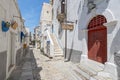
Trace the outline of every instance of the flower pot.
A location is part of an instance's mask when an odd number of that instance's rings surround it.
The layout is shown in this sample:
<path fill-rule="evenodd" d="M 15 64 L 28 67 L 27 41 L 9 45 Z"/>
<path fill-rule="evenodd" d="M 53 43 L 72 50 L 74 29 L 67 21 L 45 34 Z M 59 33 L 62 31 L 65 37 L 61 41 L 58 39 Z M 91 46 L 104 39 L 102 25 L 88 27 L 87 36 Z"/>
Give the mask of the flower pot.
<path fill-rule="evenodd" d="M 11 27 L 12 27 L 15 31 L 16 29 L 18 26 L 19 25 L 15 22 L 14 22 Z"/>

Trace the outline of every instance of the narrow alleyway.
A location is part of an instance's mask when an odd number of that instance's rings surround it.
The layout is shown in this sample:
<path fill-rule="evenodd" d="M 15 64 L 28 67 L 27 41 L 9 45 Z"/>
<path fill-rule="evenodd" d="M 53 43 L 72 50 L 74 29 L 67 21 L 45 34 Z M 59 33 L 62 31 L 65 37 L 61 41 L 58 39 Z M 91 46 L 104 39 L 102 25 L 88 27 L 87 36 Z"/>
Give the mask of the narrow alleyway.
<path fill-rule="evenodd" d="M 40 54 L 40 50 L 34 49 L 30 49 L 28 53 L 26 55 L 21 63 L 21 66 L 16 67 L 16 68 L 13 72 L 11 76 L 8 80 L 76 80 L 72 74 L 70 70 L 71 70 L 70 66 L 71 64 L 70 62 L 64 63 L 64 61 L 60 60 L 49 59 L 49 58 L 45 56 L 41 53 Z"/>

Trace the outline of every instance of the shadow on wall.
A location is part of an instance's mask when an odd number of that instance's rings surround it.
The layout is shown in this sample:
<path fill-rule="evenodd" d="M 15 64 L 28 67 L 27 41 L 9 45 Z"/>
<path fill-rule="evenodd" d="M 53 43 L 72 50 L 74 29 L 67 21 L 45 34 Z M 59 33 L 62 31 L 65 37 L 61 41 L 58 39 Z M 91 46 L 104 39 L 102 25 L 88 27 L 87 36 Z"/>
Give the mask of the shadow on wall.
<path fill-rule="evenodd" d="M 120 80 L 120 29 L 119 29 L 112 42 L 111 48 L 110 49 L 110 53 L 113 54 L 114 54 L 114 61 L 117 66 L 117 70 L 118 74 L 117 72 L 118 76 L 118 80 Z"/>
<path fill-rule="evenodd" d="M 33 50 L 30 50 L 24 57 L 20 65 L 15 68 L 17 69 L 15 69 L 7 80 L 41 80 L 41 78 L 40 74 L 39 74 L 42 69 L 42 67 L 38 67 L 36 61 L 35 57 L 34 56 Z M 31 72 L 32 70 L 32 74 L 31 76 Z M 28 56 L 29 55 L 31 56 Z M 28 64 L 29 63 L 31 64 Z"/>
<path fill-rule="evenodd" d="M 63 31 L 62 26 L 60 23 L 58 30 L 59 39 L 61 39 L 63 35 Z"/>
<path fill-rule="evenodd" d="M 7 58 L 7 51 L 2 51 L 4 52 L 0 52 L 0 80 L 5 80 L 6 74 L 6 70 Z"/>
<path fill-rule="evenodd" d="M 82 52 L 78 51 L 73 49 L 75 43 L 76 45 L 77 43 L 76 44 L 74 40 L 75 40 L 75 37 L 76 29 L 78 29 L 77 25 L 75 29 L 74 28 L 73 36 L 72 40 L 71 47 L 70 49 L 67 49 L 67 57 L 68 61 L 71 61 L 75 63 L 79 63 L 80 61 L 81 56 Z"/>
<path fill-rule="evenodd" d="M 118 80 L 120 80 L 120 53 L 115 53 L 114 56 L 115 63 L 117 66 L 117 70 Z"/>
<path fill-rule="evenodd" d="M 111 45 L 110 49 L 110 53 L 113 54 L 116 52 L 119 52 L 120 50 L 120 29 L 119 29 L 114 38 Z"/>

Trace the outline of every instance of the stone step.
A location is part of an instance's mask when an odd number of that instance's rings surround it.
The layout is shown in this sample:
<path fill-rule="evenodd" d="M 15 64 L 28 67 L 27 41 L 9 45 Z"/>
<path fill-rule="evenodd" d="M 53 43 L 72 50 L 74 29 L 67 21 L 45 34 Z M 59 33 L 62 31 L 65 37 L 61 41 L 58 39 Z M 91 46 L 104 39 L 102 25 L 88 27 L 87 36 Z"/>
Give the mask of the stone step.
<path fill-rule="evenodd" d="M 77 77 L 80 78 L 81 78 L 82 76 L 83 80 L 89 80 L 90 79 L 90 75 L 83 71 L 84 70 L 79 69 L 75 69 L 73 70 Z"/>
<path fill-rule="evenodd" d="M 108 77 L 99 76 L 95 76 L 90 79 L 91 80 L 114 80 L 112 78 Z"/>
<path fill-rule="evenodd" d="M 63 53 L 59 51 L 57 52 L 57 51 L 53 53 L 55 54 L 61 54 Z"/>
<path fill-rule="evenodd" d="M 78 80 L 89 80 L 84 76 L 82 75 L 84 75 L 88 76 L 88 74 L 87 74 L 81 70 L 77 68 L 77 66 L 73 64 L 72 66 L 71 64 L 71 74 Z M 82 73 L 82 74 L 81 75 L 81 73 Z"/>
<path fill-rule="evenodd" d="M 61 49 L 57 46 L 54 46 L 54 50 L 57 49 Z"/>
<path fill-rule="evenodd" d="M 58 42 L 57 41 L 57 40 L 53 34 L 51 34 L 51 37 L 53 41 L 54 45 L 54 51 L 55 57 L 58 56 L 63 56 L 63 52 L 59 46 Z"/>
<path fill-rule="evenodd" d="M 81 75 L 80 71 L 76 70 L 73 70 L 75 74 L 73 75 L 79 80 L 81 77 L 82 79 L 83 80 L 89 80 L 89 79 L 82 75 Z M 84 73 L 84 75 L 88 76 L 88 75 Z"/>
<path fill-rule="evenodd" d="M 63 51 L 59 48 L 55 48 L 54 51 Z"/>
<path fill-rule="evenodd" d="M 74 71 L 78 77 L 82 77 L 81 76 L 86 80 L 91 80 L 89 79 L 93 76 L 96 76 L 98 72 L 103 71 L 103 67 L 101 67 L 101 62 L 100 64 L 93 61 L 93 63 L 90 59 L 90 61 L 83 61 L 79 63 L 81 64 L 77 64 L 75 69 L 74 70 Z"/>
<path fill-rule="evenodd" d="M 103 71 L 103 68 L 98 65 L 89 63 L 85 64 L 87 63 L 80 63 L 78 66 L 78 67 L 83 68 L 85 68 L 83 69 L 91 72 L 90 74 L 92 75 L 93 73 L 93 75 L 97 74 L 97 72 Z"/>
<path fill-rule="evenodd" d="M 80 69 L 86 73 L 91 76 L 93 76 L 97 75 L 97 72 L 92 69 L 86 65 L 78 65 L 78 67 L 77 65 L 78 69 Z"/>
<path fill-rule="evenodd" d="M 55 43 L 53 40 L 54 46 L 58 46 L 58 43 Z"/>
<path fill-rule="evenodd" d="M 58 60 L 64 60 L 64 57 L 53 57 L 53 60 L 57 61 Z"/>
<path fill-rule="evenodd" d="M 100 68 L 103 69 L 104 68 L 104 64 L 98 62 L 93 60 L 88 59 L 80 62 L 82 65 L 82 63 L 89 64 L 91 66 L 96 66 L 94 67 L 98 66 L 99 70 Z"/>
<path fill-rule="evenodd" d="M 61 53 L 62 54 L 55 54 L 54 57 L 56 57 L 63 56 L 61 57 L 65 56 Z"/>
<path fill-rule="evenodd" d="M 54 52 L 63 52 L 62 49 L 54 49 Z"/>

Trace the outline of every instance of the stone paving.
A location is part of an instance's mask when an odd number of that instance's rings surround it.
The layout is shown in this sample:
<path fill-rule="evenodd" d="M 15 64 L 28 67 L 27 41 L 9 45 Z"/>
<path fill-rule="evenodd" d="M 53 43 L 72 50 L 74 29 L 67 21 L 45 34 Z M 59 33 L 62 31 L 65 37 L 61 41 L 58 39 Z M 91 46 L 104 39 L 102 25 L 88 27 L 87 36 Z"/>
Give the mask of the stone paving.
<path fill-rule="evenodd" d="M 36 64 L 36 61 L 33 54 L 33 50 L 29 50 L 29 51 L 23 59 L 23 60 L 20 65 L 21 66 L 17 66 L 16 68 L 12 73 L 12 74 L 8 80 L 42 80 L 40 79 L 40 75 L 38 75 L 38 73 L 41 69 L 42 68 L 38 68 Z"/>
<path fill-rule="evenodd" d="M 70 65 L 72 64 L 69 62 L 66 63 L 62 60 L 58 60 L 50 59 L 42 54 L 41 55 L 40 50 L 34 49 L 32 50 L 31 48 L 30 50 L 26 55 L 23 60 L 21 64 L 21 66 L 16 67 L 16 68 L 13 72 L 11 76 L 8 80 L 76 80 L 70 71 L 71 69 Z"/>

